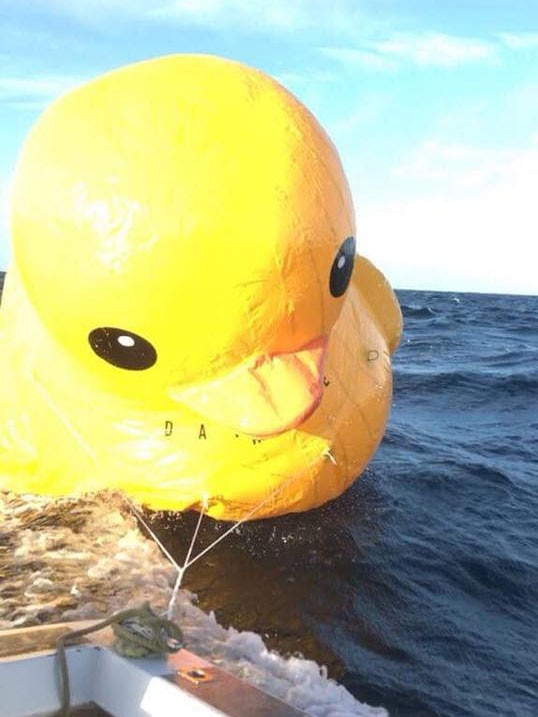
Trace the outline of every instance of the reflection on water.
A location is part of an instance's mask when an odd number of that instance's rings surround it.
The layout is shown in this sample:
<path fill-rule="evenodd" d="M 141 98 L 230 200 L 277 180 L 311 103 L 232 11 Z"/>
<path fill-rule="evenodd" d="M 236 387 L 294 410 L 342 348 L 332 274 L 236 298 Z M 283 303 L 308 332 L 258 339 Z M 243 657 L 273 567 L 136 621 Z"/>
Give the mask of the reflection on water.
<path fill-rule="evenodd" d="M 367 479 L 362 479 L 345 496 L 313 512 L 243 524 L 187 570 L 182 587 L 196 594 L 198 606 L 207 612 L 214 612 L 220 624 L 260 634 L 268 646 L 284 655 L 303 654 L 327 667 L 331 676 L 338 677 L 343 673 L 343 663 L 336 651 L 328 646 L 332 627 L 330 615 L 339 615 L 338 628 L 357 635 L 376 651 L 390 651 L 372 625 L 357 620 L 354 594 L 348 587 L 357 579 L 362 589 L 376 590 L 375 576 L 366 574 L 363 557 L 379 532 L 378 517 L 380 509 L 375 491 Z M 136 522 L 119 495 L 109 494 L 75 500 L 52 500 L 31 496 L 0 495 L 0 628 L 101 617 L 143 598 L 164 610 L 176 572 L 160 555 L 154 542 L 144 539 L 145 528 Z M 145 513 L 144 518 L 178 563 L 182 564 L 199 518 L 196 513 Z M 197 554 L 231 526 L 227 523 L 204 517 L 192 555 Z"/>
<path fill-rule="evenodd" d="M 343 674 L 344 666 L 337 652 L 329 647 L 327 637 L 333 628 L 330 615 L 338 615 L 339 630 L 344 623 L 350 632 L 357 634 L 373 649 L 383 653 L 391 649 L 366 621 L 358 621 L 354 595 L 348 587 L 355 579 L 361 583 L 361 589 L 376 590 L 376 581 L 363 562 L 364 555 L 379 533 L 378 519 L 380 508 L 375 490 L 368 480 L 361 480 L 341 498 L 315 511 L 268 520 L 248 522 L 242 525 L 187 570 L 183 586 L 197 595 L 199 607 L 208 612 L 213 611 L 220 624 L 259 633 L 268 646 L 284 654 L 303 654 L 328 667 L 330 675 L 337 678 Z M 148 513 L 144 516 L 151 528 L 181 566 L 198 520 L 198 514 Z M 231 525 L 207 518 L 203 522 L 192 555 L 199 553 Z"/>
<path fill-rule="evenodd" d="M 354 616 L 355 598 L 348 581 L 355 573 L 361 585 L 362 555 L 377 534 L 376 495 L 365 485 L 348 491 L 347 498 L 312 513 L 244 524 L 188 570 L 172 616 L 182 627 L 188 649 L 306 712 L 323 715 L 337 708 L 342 715 L 386 715 L 385 711 L 357 702 L 343 687 L 326 679 L 328 671 L 334 678 L 343 673 L 343 662 L 333 639 L 342 631 L 374 632 Z M 177 573 L 153 541 L 147 538 L 120 495 L 105 494 L 73 500 L 49 500 L 33 496 L 0 495 L 0 629 L 108 616 L 114 612 L 149 601 L 157 613 L 166 611 Z M 185 558 L 198 515 L 148 514 L 144 516 L 179 563 Z M 203 520 L 194 555 L 230 526 L 207 518 Z M 221 624 L 231 629 L 225 629 L 203 611 L 213 611 Z M 267 651 L 267 646 L 290 658 L 285 660 Z M 189 590 L 198 592 L 198 607 L 194 605 Z M 295 659 L 298 652 L 309 659 Z M 382 639 L 376 646 L 383 651 Z"/>
<path fill-rule="evenodd" d="M 174 573 L 169 564 L 163 561 L 155 544 L 142 538 L 134 518 L 129 515 L 120 496 L 107 494 L 84 498 L 54 500 L 28 495 L 18 496 L 0 493 L 0 628 L 47 624 L 73 619 L 100 618 L 133 602 L 149 600 L 158 607 L 166 605 Z"/>

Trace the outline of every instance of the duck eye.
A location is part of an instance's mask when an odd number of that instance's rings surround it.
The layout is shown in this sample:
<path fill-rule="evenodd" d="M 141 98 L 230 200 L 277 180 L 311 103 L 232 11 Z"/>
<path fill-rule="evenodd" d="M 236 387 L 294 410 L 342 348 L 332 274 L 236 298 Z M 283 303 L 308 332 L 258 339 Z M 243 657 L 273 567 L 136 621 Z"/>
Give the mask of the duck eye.
<path fill-rule="evenodd" d="M 113 365 L 120 368 L 131 370 L 143 370 L 151 367 L 157 361 L 157 353 L 152 344 L 142 337 L 132 332 L 117 328 L 107 327 L 101 327 L 91 331 L 88 336 L 89 343 L 96 355 Z"/>
<path fill-rule="evenodd" d="M 343 242 L 338 251 L 332 265 L 330 276 L 330 291 L 333 297 L 339 297 L 345 292 L 350 282 L 353 270 L 355 255 L 355 238 L 352 235 Z"/>

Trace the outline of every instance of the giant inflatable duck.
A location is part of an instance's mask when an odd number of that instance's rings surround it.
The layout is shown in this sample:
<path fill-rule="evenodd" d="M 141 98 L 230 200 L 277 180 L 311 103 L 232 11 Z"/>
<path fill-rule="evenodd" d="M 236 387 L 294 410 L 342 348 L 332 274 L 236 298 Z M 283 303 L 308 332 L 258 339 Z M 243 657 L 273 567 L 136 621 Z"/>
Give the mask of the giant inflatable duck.
<path fill-rule="evenodd" d="M 171 510 L 202 509 L 219 519 L 257 518 L 313 508 L 340 494 L 361 472 L 382 438 L 391 402 L 390 356 L 401 336 L 401 315 L 395 296 L 381 273 L 356 251 L 354 214 L 348 185 L 335 148 L 311 113 L 275 80 L 242 64 L 209 56 L 174 55 L 114 70 L 61 98 L 44 113 L 26 141 L 14 177 L 11 213 L 13 261 L 8 271 L 0 314 L 0 489 L 57 496 L 117 488 L 146 507 Z"/>

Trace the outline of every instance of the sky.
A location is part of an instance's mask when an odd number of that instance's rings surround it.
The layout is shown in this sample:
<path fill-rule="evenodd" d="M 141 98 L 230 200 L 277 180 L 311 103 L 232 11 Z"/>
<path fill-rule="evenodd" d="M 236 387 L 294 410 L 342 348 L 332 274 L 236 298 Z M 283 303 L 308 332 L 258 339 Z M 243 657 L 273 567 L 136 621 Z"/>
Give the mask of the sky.
<path fill-rule="evenodd" d="M 356 206 L 358 251 L 375 262 L 395 288 L 429 289 L 538 295 L 538 4 L 530 0 L 118 0 L 0 0 L 0 269 L 9 265 L 9 182 L 26 133 L 46 106 L 63 92 L 106 71 L 136 61 L 177 52 L 217 54 L 257 67 L 279 80 L 312 110 L 336 144 L 348 177 Z"/>

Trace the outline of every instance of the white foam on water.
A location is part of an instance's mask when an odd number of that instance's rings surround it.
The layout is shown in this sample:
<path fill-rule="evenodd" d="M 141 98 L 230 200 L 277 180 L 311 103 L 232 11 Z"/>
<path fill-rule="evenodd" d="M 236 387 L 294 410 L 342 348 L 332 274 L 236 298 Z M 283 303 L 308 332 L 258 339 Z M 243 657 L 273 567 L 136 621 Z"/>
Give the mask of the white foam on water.
<path fill-rule="evenodd" d="M 0 494 L 0 628 L 58 622 L 64 620 L 102 618 L 114 612 L 149 601 L 155 611 L 164 613 L 171 597 L 177 572 L 163 556 L 156 544 L 141 533 L 133 516 L 127 513 L 120 496 L 110 495 L 72 500 L 53 501 L 38 497 Z M 315 717 L 382 717 L 388 714 L 384 708 L 369 706 L 356 700 L 346 689 L 327 676 L 327 670 L 313 661 L 296 656 L 284 657 L 267 648 L 259 635 L 220 626 L 213 613 L 207 614 L 194 605 L 195 595 L 180 589 L 172 618 L 181 625 L 188 649 L 210 660 L 224 669 Z"/>

